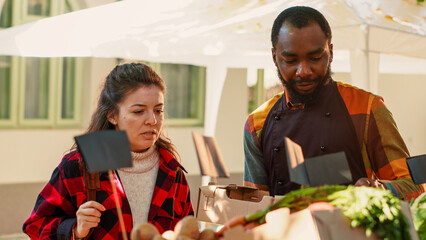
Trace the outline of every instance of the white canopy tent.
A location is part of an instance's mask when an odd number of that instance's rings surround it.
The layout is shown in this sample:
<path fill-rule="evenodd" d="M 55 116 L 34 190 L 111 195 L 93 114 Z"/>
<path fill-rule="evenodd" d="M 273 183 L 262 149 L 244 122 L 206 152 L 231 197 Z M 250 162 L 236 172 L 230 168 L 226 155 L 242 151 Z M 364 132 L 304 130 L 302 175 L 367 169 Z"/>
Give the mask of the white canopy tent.
<path fill-rule="evenodd" d="M 379 54 L 393 54 L 426 59 L 426 6 L 416 4 L 415 0 L 240 0 L 233 1 L 227 0 L 160 0 L 156 1 L 142 0 L 126 0 L 57 16 L 10 28 L 0 31 L 0 55 L 11 55 L 45 57 L 73 56 L 78 57 L 116 57 L 134 59 L 143 59 L 147 61 L 202 65 L 207 67 L 207 88 L 205 118 L 205 135 L 214 136 L 219 103 L 228 67 L 260 68 L 272 68 L 270 33 L 273 21 L 278 14 L 287 7 L 298 5 L 312 6 L 322 12 L 330 22 L 332 28 L 334 49 L 349 50 L 353 83 L 359 87 L 376 92 L 379 61 Z"/>

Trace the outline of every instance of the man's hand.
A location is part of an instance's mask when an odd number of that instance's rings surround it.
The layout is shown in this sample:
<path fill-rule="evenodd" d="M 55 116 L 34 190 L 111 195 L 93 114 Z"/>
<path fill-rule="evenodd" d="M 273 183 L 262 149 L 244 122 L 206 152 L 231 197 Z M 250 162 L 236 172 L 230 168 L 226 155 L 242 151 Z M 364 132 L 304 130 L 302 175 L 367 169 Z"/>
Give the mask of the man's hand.
<path fill-rule="evenodd" d="M 74 229 L 74 237 L 78 239 L 79 239 L 83 238 L 87 236 L 91 228 L 97 227 L 100 221 L 100 218 L 103 211 L 105 211 L 105 207 L 101 204 L 95 201 L 88 201 L 81 205 L 80 206 L 76 213 L 77 219 L 77 224 L 75 228 Z"/>
<path fill-rule="evenodd" d="M 364 178 L 360 178 L 355 184 L 355 186 L 367 186 L 377 188 L 387 189 L 386 188 L 382 183 L 375 179 Z"/>

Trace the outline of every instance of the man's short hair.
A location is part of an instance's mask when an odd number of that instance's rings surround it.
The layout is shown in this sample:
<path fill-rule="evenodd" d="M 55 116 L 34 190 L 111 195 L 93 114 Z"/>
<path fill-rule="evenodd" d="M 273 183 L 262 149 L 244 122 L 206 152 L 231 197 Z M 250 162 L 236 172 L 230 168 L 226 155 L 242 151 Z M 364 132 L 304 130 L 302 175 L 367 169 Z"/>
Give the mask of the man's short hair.
<path fill-rule="evenodd" d="M 278 35 L 281 28 L 284 23 L 285 23 L 297 28 L 301 28 L 305 27 L 314 22 L 318 23 L 318 24 L 324 33 L 327 39 L 331 39 L 332 36 L 331 29 L 328 22 L 323 15 L 317 10 L 313 8 L 304 6 L 297 6 L 291 7 L 286 9 L 279 14 L 275 20 L 272 27 L 271 38 L 272 46 L 274 49 L 278 39 Z"/>

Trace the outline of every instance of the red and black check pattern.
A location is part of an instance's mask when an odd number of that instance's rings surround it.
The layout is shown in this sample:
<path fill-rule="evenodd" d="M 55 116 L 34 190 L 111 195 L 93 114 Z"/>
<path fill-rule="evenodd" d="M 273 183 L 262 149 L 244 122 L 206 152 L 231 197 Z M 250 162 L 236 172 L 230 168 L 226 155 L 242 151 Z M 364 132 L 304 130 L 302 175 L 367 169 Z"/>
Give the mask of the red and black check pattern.
<path fill-rule="evenodd" d="M 64 156 L 60 164 L 54 171 L 49 181 L 39 195 L 34 208 L 29 218 L 23 225 L 23 231 L 33 239 L 72 239 L 72 229 L 76 222 L 76 212 L 79 206 L 87 200 L 87 192 L 84 186 L 84 179 L 78 163 L 79 153 L 74 151 Z M 159 149 L 161 158 L 155 187 L 147 221 L 156 226 L 161 233 L 174 227 L 179 220 L 188 215 L 193 215 L 193 209 L 190 197 L 189 187 L 181 166 L 166 149 Z M 106 208 L 101 217 L 101 221 L 92 234 L 90 239 L 123 239 L 119 225 L 118 215 L 113 196 L 113 191 L 107 174 L 100 174 L 101 185 L 96 194 L 97 200 Z M 132 217 L 129 204 L 119 179 L 114 175 L 115 184 L 119 197 L 119 202 L 122 212 L 128 238 L 133 227 Z"/>

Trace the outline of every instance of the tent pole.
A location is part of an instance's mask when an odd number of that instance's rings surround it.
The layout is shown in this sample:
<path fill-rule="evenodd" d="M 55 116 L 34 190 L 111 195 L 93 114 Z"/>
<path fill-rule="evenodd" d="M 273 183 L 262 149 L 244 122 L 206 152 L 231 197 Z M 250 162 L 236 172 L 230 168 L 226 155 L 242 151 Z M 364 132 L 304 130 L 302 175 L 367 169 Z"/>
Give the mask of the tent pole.
<path fill-rule="evenodd" d="M 208 64 L 206 70 L 206 105 L 205 112 L 204 131 L 204 135 L 209 136 L 215 136 L 215 132 L 218 114 L 218 110 L 222 93 L 223 88 L 227 72 L 227 67 L 223 64 L 215 62 L 214 63 Z"/>
<path fill-rule="evenodd" d="M 378 83 L 379 61 L 380 57 L 378 53 L 370 52 L 369 47 L 369 26 L 364 24 L 359 27 L 364 37 L 364 46 L 351 50 L 350 54 L 351 74 L 352 84 L 358 87 L 376 94 L 378 93 Z"/>

